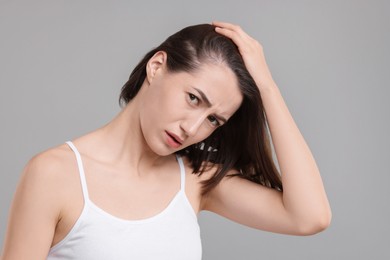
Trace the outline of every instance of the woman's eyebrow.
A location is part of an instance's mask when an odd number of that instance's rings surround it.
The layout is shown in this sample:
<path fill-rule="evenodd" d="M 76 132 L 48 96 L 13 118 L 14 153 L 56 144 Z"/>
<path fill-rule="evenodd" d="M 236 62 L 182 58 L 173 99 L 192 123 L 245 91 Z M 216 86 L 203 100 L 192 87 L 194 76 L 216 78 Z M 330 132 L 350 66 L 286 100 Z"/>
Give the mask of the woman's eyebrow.
<path fill-rule="evenodd" d="M 212 105 L 212 104 L 203 91 L 195 87 L 193 87 L 198 93 L 201 97 L 204 102 L 205 102 L 208 107 L 211 107 Z M 224 123 L 228 122 L 227 121 L 227 119 L 223 117 L 218 115 L 214 115 L 216 118 Z"/>
<path fill-rule="evenodd" d="M 199 89 L 195 87 L 193 87 L 198 93 L 209 108 L 210 106 L 211 108 L 212 104 L 202 90 Z"/>

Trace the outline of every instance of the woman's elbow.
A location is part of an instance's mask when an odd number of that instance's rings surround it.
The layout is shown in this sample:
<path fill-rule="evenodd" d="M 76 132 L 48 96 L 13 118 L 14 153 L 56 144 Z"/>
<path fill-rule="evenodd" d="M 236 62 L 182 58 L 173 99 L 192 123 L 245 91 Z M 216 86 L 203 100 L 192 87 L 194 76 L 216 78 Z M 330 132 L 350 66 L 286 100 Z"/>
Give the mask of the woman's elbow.
<path fill-rule="evenodd" d="M 330 210 L 329 212 L 319 215 L 321 216 L 311 218 L 311 221 L 306 221 L 308 222 L 301 224 L 299 230 L 299 234 L 297 235 L 306 236 L 313 235 L 323 231 L 329 227 L 331 222 L 332 216 L 332 214 Z"/>

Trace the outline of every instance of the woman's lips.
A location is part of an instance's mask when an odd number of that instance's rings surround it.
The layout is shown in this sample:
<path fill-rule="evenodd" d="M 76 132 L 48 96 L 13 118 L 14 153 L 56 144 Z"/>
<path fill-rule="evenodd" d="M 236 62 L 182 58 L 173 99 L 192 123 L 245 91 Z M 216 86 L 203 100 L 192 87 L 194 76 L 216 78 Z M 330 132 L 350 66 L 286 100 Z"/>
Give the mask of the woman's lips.
<path fill-rule="evenodd" d="M 182 140 L 174 134 L 167 131 L 166 132 L 167 136 L 166 140 L 168 145 L 174 148 L 178 148 L 182 143 Z"/>

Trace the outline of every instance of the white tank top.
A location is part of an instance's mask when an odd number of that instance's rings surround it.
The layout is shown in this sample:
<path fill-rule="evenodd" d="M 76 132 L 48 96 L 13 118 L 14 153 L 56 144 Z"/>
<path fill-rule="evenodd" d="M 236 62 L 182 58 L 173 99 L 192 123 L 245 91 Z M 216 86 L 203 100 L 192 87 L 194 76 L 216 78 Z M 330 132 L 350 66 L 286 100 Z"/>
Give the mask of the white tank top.
<path fill-rule="evenodd" d="M 181 177 L 181 188 L 163 211 L 149 218 L 137 220 L 127 220 L 116 217 L 108 213 L 97 206 L 89 199 L 87 185 L 80 153 L 71 141 L 66 141 L 76 156 L 84 200 L 84 206 L 78 219 L 66 237 L 50 249 L 47 259 L 52 260 L 137 260 L 185 260 L 199 260 L 202 256 L 202 246 L 197 216 L 190 203 L 185 193 L 185 170 L 181 157 L 177 155 Z"/>

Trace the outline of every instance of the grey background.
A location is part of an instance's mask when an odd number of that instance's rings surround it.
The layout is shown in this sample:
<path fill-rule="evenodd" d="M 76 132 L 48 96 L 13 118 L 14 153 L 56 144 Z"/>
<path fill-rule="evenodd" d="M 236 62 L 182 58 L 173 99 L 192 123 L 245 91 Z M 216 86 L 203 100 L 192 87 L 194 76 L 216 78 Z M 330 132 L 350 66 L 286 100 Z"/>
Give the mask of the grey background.
<path fill-rule="evenodd" d="M 389 259 L 390 203 L 390 172 L 387 166 L 389 159 L 389 87 L 390 5 L 388 1 L 161 1 L 31 1 L 4 1 L 0 2 L 0 161 L 0 244 L 3 244 L 9 206 L 23 166 L 34 154 L 96 129 L 110 120 L 119 112 L 118 99 L 119 91 L 134 66 L 147 51 L 181 28 L 189 25 L 221 20 L 239 24 L 250 34 L 262 43 L 270 69 L 295 120 L 311 149 L 320 169 L 333 211 L 332 224 L 327 230 L 314 236 L 300 237 L 268 233 L 243 226 L 209 212 L 202 212 L 199 219 L 202 235 L 203 259 Z"/>

